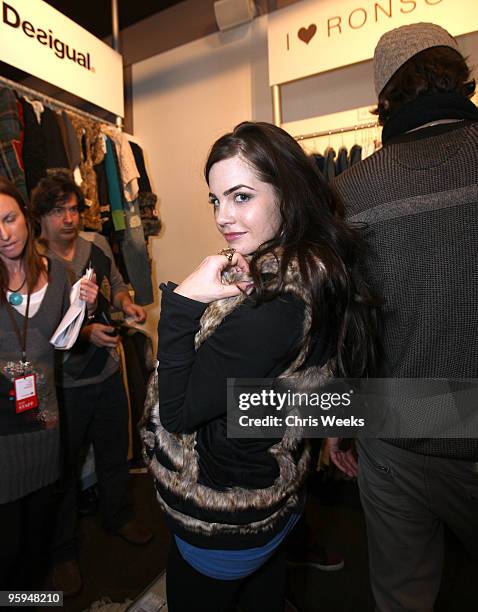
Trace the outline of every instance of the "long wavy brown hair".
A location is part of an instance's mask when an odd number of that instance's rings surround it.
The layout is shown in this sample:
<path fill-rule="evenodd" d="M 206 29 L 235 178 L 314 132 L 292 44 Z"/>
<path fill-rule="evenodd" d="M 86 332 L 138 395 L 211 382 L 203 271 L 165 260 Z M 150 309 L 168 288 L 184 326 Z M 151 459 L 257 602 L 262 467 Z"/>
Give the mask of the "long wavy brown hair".
<path fill-rule="evenodd" d="M 36 247 L 35 240 L 34 222 L 31 214 L 21 194 L 12 182 L 3 177 L 0 177 L 0 195 L 5 195 L 14 199 L 18 205 L 20 210 L 26 221 L 28 232 L 28 236 L 22 256 L 22 260 L 25 274 L 27 287 L 31 292 L 35 288 L 42 273 L 47 272 L 45 264 Z M 0 258 L 0 303 L 6 303 L 6 294 L 9 284 L 9 277 L 8 270 Z"/>

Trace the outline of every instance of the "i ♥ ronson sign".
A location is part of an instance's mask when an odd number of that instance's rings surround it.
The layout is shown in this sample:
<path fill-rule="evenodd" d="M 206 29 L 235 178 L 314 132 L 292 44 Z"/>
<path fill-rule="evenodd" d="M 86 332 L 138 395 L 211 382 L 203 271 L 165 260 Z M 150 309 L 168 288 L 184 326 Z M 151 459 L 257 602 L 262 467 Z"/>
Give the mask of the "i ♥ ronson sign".
<path fill-rule="evenodd" d="M 0 37 L 0 60 L 55 85 L 119 116 L 124 116 L 123 85 L 123 69 L 121 56 L 107 45 L 42 0 L 1 0 Z"/>
<path fill-rule="evenodd" d="M 444 27 L 454 36 L 478 30 L 478 0 L 304 0 L 289 7 L 277 11 L 269 15 L 268 37 L 269 57 L 269 85 L 277 85 L 343 66 L 349 65 L 372 58 L 377 41 L 383 33 L 398 26 L 422 21 L 435 23 Z"/>

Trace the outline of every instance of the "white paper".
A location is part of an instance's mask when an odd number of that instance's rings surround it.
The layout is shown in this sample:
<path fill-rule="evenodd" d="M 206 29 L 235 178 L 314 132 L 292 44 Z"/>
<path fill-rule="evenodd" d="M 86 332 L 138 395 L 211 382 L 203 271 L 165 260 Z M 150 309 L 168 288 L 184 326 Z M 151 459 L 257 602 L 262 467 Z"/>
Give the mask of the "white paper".
<path fill-rule="evenodd" d="M 56 349 L 63 350 L 69 350 L 77 340 L 80 331 L 83 323 L 86 306 L 85 301 L 80 298 L 80 290 L 81 278 L 72 287 L 70 295 L 70 306 L 50 340 Z M 93 271 L 90 267 L 86 271 L 84 278 L 91 279 Z"/>

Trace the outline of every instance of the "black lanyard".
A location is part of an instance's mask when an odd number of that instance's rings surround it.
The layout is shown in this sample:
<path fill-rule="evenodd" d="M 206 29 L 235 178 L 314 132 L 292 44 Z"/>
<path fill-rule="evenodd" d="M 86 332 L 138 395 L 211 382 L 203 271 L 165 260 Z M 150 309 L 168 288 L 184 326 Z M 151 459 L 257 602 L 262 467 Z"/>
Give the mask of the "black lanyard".
<path fill-rule="evenodd" d="M 20 330 L 16 321 L 15 318 L 12 305 L 7 301 L 7 311 L 19 343 L 22 353 L 22 362 L 25 363 L 26 361 L 26 354 L 27 334 L 28 330 L 30 297 L 30 291 L 28 291 L 27 298 L 26 313 L 25 311 L 23 330 L 23 334 L 20 333 Z"/>

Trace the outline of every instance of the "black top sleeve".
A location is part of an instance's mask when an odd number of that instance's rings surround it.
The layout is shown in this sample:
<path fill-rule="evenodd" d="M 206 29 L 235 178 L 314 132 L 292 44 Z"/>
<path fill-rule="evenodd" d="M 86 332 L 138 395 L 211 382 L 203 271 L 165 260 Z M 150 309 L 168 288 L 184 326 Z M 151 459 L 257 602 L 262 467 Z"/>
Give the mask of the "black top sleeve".
<path fill-rule="evenodd" d="M 246 300 L 226 317 L 212 335 L 194 352 L 194 337 L 199 328 L 200 319 L 208 305 L 184 297 L 174 292 L 174 284 L 162 285 L 161 316 L 158 329 L 159 393 L 161 423 L 168 431 L 178 433 L 190 433 L 210 421 L 225 414 L 227 405 L 227 378 L 264 378 L 276 376 L 287 367 L 297 352 L 303 329 L 304 305 L 300 299 L 290 294 L 282 294 L 272 300 L 256 306 L 252 300 Z"/>

